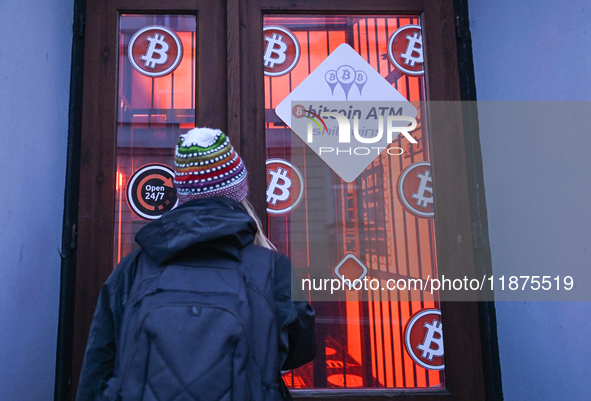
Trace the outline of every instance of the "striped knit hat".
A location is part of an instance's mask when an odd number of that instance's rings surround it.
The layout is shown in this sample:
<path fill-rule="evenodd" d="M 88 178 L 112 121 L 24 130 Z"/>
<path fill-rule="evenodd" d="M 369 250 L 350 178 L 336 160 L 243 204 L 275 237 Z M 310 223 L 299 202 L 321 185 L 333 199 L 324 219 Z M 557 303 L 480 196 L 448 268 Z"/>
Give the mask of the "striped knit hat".
<path fill-rule="evenodd" d="M 179 200 L 182 203 L 195 199 L 217 196 L 227 197 L 240 202 L 246 197 L 248 190 L 246 169 L 239 155 L 234 150 L 228 137 L 218 129 L 202 128 L 195 128 L 181 136 L 175 152 L 175 183 Z"/>

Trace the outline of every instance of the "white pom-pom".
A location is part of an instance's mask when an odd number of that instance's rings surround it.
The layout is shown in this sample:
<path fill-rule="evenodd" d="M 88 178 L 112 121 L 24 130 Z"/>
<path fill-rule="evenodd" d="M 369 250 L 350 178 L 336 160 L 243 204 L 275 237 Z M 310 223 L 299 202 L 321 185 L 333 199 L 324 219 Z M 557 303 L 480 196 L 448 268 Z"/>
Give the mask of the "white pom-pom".
<path fill-rule="evenodd" d="M 203 128 L 195 128 L 180 136 L 184 147 L 188 147 L 196 145 L 200 147 L 209 147 L 213 145 L 222 133 L 219 129 Z"/>

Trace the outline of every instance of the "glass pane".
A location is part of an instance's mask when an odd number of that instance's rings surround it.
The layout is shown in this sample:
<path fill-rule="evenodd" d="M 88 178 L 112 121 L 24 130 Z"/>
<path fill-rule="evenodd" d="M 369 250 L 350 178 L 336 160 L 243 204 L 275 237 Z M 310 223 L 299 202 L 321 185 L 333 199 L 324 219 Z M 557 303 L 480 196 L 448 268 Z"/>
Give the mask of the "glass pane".
<path fill-rule="evenodd" d="M 171 180 L 174 148 L 179 136 L 195 126 L 195 112 L 196 20 L 194 16 L 172 15 L 124 15 L 120 17 L 118 94 L 116 203 L 114 257 L 114 265 L 137 246 L 134 240 L 135 234 L 147 223 L 176 206 L 176 193 Z"/>
<path fill-rule="evenodd" d="M 264 20 L 263 42 L 264 46 L 267 165 L 267 195 L 269 235 L 280 250 L 291 256 L 300 278 L 325 277 L 336 277 L 337 272 L 376 280 L 383 287 L 388 280 L 404 280 L 437 276 L 435 241 L 433 222 L 433 193 L 430 169 L 427 130 L 422 119 L 425 96 L 421 26 L 419 16 L 287 15 L 267 15 Z M 311 289 L 307 292 L 317 312 L 317 336 L 319 351 L 316 360 L 307 365 L 283 374 L 288 387 L 305 389 L 335 389 L 352 388 L 383 389 L 444 388 L 442 329 L 437 292 L 397 290 L 387 291 L 342 291 L 329 301 L 317 301 Z M 332 110 L 317 103 L 329 104 L 332 98 L 352 102 L 340 111 L 350 119 L 356 101 L 374 100 L 366 93 L 382 93 L 370 88 L 377 79 L 384 88 L 383 93 L 393 93 L 406 103 L 410 101 L 415 108 L 417 127 L 412 133 L 415 145 L 399 134 L 387 149 L 379 149 L 357 176 L 347 182 L 300 136 L 294 134 L 281 107 L 286 106 L 292 122 L 304 110 L 310 120 Z M 315 118 L 308 135 L 336 135 L 331 129 L 320 125 L 321 119 Z M 312 99 L 308 102 L 290 104 L 288 95 L 306 91 Z M 372 128 L 360 125 L 361 136 L 369 138 L 376 134 Z M 398 113 L 385 111 L 384 117 Z M 339 58 L 331 68 L 326 65 Z M 308 86 L 308 78 L 317 80 Z"/>

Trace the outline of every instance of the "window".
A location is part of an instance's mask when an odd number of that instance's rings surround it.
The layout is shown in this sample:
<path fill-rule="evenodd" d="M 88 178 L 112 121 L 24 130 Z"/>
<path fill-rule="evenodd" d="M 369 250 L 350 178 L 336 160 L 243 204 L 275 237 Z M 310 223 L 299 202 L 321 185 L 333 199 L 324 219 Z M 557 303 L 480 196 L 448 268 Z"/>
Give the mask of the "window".
<path fill-rule="evenodd" d="M 306 145 L 293 143 L 290 128 L 273 110 L 341 44 L 346 44 L 407 101 L 459 100 L 452 2 L 401 1 L 329 2 L 229 0 L 220 2 L 187 1 L 88 0 L 87 7 L 82 133 L 72 376 L 75 388 L 98 291 L 116 262 L 132 249 L 135 232 L 161 211 L 175 206 L 175 198 L 166 185 L 166 168 L 172 167 L 172 150 L 179 135 L 195 125 L 219 127 L 229 134 L 249 169 L 251 198 L 261 216 L 269 206 L 266 201 L 271 169 L 278 173 L 282 162 L 291 163 L 292 150 L 299 149 L 305 160 L 316 160 Z M 312 218 L 307 186 L 292 211 L 285 213 L 269 212 L 267 222 L 270 236 L 283 252 L 290 253 L 303 278 L 314 263 L 332 271 L 342 261 L 342 272 L 367 269 L 367 276 L 378 280 L 418 278 L 437 274 L 437 265 L 456 263 L 468 272 L 473 268 L 467 184 L 458 173 L 465 170 L 462 133 L 451 128 L 429 126 L 430 114 L 417 102 L 417 144 L 409 144 L 400 137 L 391 146 L 404 149 L 403 157 L 376 156 L 353 182 L 346 182 L 326 168 L 320 172 L 324 196 L 332 202 L 323 208 L 325 221 Z M 284 374 L 286 382 L 301 398 L 387 399 L 392 395 L 417 399 L 484 399 L 477 306 L 469 303 L 441 303 L 427 292 L 405 298 L 404 290 L 382 294 L 368 292 L 364 300 L 347 291 L 339 302 L 317 302 L 319 355 L 312 364 Z M 445 369 L 425 367 L 415 361 L 406 349 L 405 328 L 421 310 L 439 310 L 445 329 Z M 174 34 L 181 58 L 172 70 L 159 77 L 140 72 L 142 63 L 159 64 L 165 72 L 177 57 L 164 62 L 157 53 L 133 63 L 132 40 L 150 42 L 138 32 L 144 29 L 157 29 L 149 35 L 156 41 L 169 30 Z M 405 170 L 423 162 L 416 174 L 437 177 L 432 183 L 437 202 L 429 201 L 429 191 L 423 193 L 427 216 L 414 213 L 398 198 L 396 186 Z M 406 26 L 418 26 L 408 33 L 410 48 L 408 69 L 424 64 L 425 74 L 406 73 L 387 55 L 393 33 Z M 289 72 L 272 75 L 278 52 L 266 54 L 269 45 L 281 47 L 278 36 L 299 44 L 299 54 L 286 55 Z M 310 230 L 331 230 L 324 243 L 314 243 L 294 249 L 295 215 L 302 216 L 309 228 L 296 232 L 310 239 Z M 325 86 L 344 91 L 347 83 L 326 79 Z M 298 168 L 308 186 L 311 167 Z M 425 51 L 419 63 L 419 30 Z M 350 85 L 349 91 L 362 91 L 363 87 Z"/>

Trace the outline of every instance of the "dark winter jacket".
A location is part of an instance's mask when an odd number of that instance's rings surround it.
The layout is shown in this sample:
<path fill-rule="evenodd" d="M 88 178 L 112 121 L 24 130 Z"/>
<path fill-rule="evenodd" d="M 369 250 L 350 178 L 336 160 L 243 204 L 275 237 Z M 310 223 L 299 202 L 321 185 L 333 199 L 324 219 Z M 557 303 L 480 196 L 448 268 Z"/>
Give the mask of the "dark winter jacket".
<path fill-rule="evenodd" d="M 134 281 L 156 274 L 166 264 L 202 257 L 221 259 L 240 260 L 241 249 L 252 244 L 257 229 L 253 220 L 239 203 L 227 198 L 208 198 L 189 202 L 165 214 L 139 231 L 135 239 L 141 247 L 124 258 L 110 276 L 101 290 L 91 327 L 77 394 L 77 401 L 99 399 L 108 381 L 113 375 L 117 345 L 119 344 L 123 313 Z M 288 258 L 275 252 L 269 251 L 274 262 L 274 270 L 270 279 L 274 281 L 274 301 L 276 312 L 277 344 L 268 344 L 268 354 L 275 357 L 268 360 L 278 360 L 278 366 L 268 366 L 280 382 L 279 369 L 285 370 L 295 368 L 312 360 L 316 351 L 314 335 L 314 311 L 307 303 L 291 301 L 291 264 Z M 252 275 L 261 273 L 253 271 Z"/>

